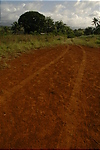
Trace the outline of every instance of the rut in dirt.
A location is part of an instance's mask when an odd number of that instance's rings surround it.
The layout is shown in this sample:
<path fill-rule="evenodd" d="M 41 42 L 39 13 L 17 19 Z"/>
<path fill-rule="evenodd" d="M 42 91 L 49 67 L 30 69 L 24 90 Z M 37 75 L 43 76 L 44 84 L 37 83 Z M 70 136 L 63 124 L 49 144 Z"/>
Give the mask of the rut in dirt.
<path fill-rule="evenodd" d="M 0 116 L 1 121 L 0 128 L 0 148 L 33 148 L 31 149 L 38 148 L 67 148 L 67 149 L 71 148 L 75 149 L 80 148 L 100 148 L 100 114 L 100 101 L 99 97 L 100 89 L 100 81 L 99 77 L 100 73 L 100 68 L 99 70 L 100 63 L 99 59 L 100 55 L 100 51 L 98 49 L 94 49 L 73 45 L 65 46 L 61 46 L 47 50 L 42 50 L 36 51 L 32 54 L 24 55 L 10 62 L 11 68 L 0 71 L 1 78 L 0 81 L 0 91 L 4 91 L 0 93 L 0 111 L 1 109 Z"/>
<path fill-rule="evenodd" d="M 33 74 L 29 76 L 18 84 L 18 85 L 15 86 L 11 89 L 9 91 L 7 90 L 4 91 L 4 96 L 2 97 L 0 97 L 0 101 L 4 101 L 6 97 L 9 97 L 19 90 L 31 80 L 37 75 L 39 74 L 51 65 L 54 65 L 58 60 L 59 62 L 59 58 L 60 60 L 67 52 L 69 47 L 69 45 L 67 49 L 66 47 L 67 51 L 66 49 L 62 54 L 59 55 L 61 56 L 59 56 L 55 59 L 41 68 L 36 72 Z M 32 66 L 31 67 L 32 69 Z"/>
<path fill-rule="evenodd" d="M 77 114 L 80 104 L 82 107 L 82 103 L 80 103 L 79 97 L 81 89 L 81 83 L 84 73 L 84 72 L 86 65 L 86 53 L 84 49 L 80 46 L 79 46 L 83 53 L 83 55 L 82 62 L 81 62 L 79 70 L 76 78 L 75 81 L 72 93 L 70 99 L 66 113 L 66 125 L 64 129 L 63 128 L 63 133 L 64 131 L 66 135 L 64 140 L 62 141 L 61 142 L 61 137 L 60 137 L 57 148 L 67 148 L 65 147 L 70 148 L 74 148 L 72 147 L 73 139 L 73 135 L 75 135 L 76 134 L 77 136 L 77 132 L 78 124 L 79 124 L 81 123 L 76 120 L 80 120 L 78 118 L 78 114 Z M 83 109 L 85 114 L 86 114 L 85 109 L 84 107 Z M 62 132 L 60 135 L 61 136 L 63 136 Z M 68 125 L 67 123 L 68 121 Z"/>

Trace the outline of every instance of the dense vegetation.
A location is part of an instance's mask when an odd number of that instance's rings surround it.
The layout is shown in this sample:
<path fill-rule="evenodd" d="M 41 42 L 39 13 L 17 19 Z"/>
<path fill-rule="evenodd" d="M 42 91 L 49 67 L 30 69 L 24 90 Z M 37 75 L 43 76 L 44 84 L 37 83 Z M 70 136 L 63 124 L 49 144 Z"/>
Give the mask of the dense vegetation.
<path fill-rule="evenodd" d="M 100 34 L 100 20 L 99 20 L 96 18 L 92 19 L 94 20 L 92 21 L 95 26 L 94 28 L 90 27 L 88 27 L 85 29 L 77 29 L 73 30 L 68 26 L 61 21 L 56 21 L 55 23 L 51 17 L 46 17 L 38 12 L 32 11 L 28 11 L 30 12 L 26 12 L 19 17 L 18 21 L 14 22 L 13 23 L 11 27 L 2 27 L 0 30 L 0 34 L 6 34 L 10 33 L 17 34 L 48 34 L 52 33 L 54 35 L 65 35 L 69 38 L 80 37 L 78 36 L 87 35 Z"/>

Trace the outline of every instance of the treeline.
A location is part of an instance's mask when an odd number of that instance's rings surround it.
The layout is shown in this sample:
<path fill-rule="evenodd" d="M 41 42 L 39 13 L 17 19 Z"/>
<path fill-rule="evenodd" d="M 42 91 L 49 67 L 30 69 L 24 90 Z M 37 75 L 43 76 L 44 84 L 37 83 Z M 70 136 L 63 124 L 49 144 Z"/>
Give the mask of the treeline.
<path fill-rule="evenodd" d="M 18 33 L 22 33 L 24 32 L 26 34 L 48 34 L 52 33 L 56 35 L 61 35 L 61 34 L 65 35 L 64 34 L 68 36 L 69 37 L 74 37 L 74 31 L 69 27 L 61 21 L 56 21 L 55 23 L 51 17 L 46 17 L 42 14 L 38 13 L 40 12 L 28 11 L 30 12 L 27 12 L 23 14 L 19 17 L 18 22 L 14 22 L 12 25 L 11 30 L 12 28 L 13 33 L 17 34 Z"/>
<path fill-rule="evenodd" d="M 38 12 L 30 11 L 23 14 L 19 17 L 18 21 L 14 22 L 13 23 L 11 27 L 3 27 L 0 29 L 0 33 L 2 34 L 6 34 L 10 33 L 15 34 L 49 34 L 51 33 L 55 35 L 66 35 L 68 38 L 72 38 L 76 36 L 88 35 L 95 34 L 100 34 L 100 21 L 96 18 L 92 19 L 94 20 L 92 21 L 95 26 L 94 28 L 90 27 L 89 27 L 85 29 L 77 29 L 73 30 L 68 26 L 61 21 L 58 21 L 54 22 L 54 20 L 50 17 L 46 17 L 42 14 L 41 14 Z"/>
<path fill-rule="evenodd" d="M 100 20 L 98 20 L 98 19 L 94 17 L 93 21 L 92 21 L 95 26 L 95 28 L 90 27 L 86 28 L 84 34 L 87 35 L 96 34 L 100 34 Z"/>

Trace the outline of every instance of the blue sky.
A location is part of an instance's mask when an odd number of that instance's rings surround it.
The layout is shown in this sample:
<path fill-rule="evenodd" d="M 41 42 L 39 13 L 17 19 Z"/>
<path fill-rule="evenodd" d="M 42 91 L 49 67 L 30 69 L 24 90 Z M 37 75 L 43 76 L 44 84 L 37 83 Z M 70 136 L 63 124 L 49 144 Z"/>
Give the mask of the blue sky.
<path fill-rule="evenodd" d="M 10 25 L 15 21 L 17 21 L 21 14 L 25 13 L 27 11 L 37 11 L 46 16 L 50 16 L 54 21 L 58 21 L 62 20 L 65 24 L 74 28 L 85 28 L 89 26 L 92 26 L 92 19 L 95 17 L 100 18 L 100 1 L 96 1 L 84 0 L 86 1 L 75 0 L 71 1 L 65 0 L 60 1 L 60 0 L 55 1 L 53 0 L 37 0 L 33 1 L 27 0 L 29 1 L 21 0 L 16 0 L 18 1 L 11 0 L 5 1 L 7 0 L 2 0 L 1 3 L 1 19 L 0 24 L 3 25 Z"/>

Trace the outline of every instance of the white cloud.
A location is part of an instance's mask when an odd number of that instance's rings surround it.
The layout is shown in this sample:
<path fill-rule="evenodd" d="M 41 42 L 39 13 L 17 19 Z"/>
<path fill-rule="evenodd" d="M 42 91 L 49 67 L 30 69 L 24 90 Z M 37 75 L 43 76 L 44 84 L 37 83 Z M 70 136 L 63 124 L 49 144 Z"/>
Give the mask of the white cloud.
<path fill-rule="evenodd" d="M 60 4 L 58 5 L 56 5 L 54 9 L 54 13 L 60 13 L 58 12 L 63 11 L 61 10 L 65 8 L 66 7 Z"/>
<path fill-rule="evenodd" d="M 21 2 L 5 2 L 3 3 L 2 1 L 1 8 L 1 23 L 2 21 L 5 22 L 11 22 L 11 23 L 15 21 L 17 21 L 21 14 L 25 13 L 26 9 L 27 11 L 31 10 L 32 11 L 40 9 L 42 5 L 40 4 L 42 3 L 36 2 L 31 2 L 29 3 L 25 2 L 27 3 L 23 2 L 25 3 Z"/>
<path fill-rule="evenodd" d="M 44 2 L 40 1 L 36 0 L 38 1 L 31 1 L 9 2 L 2 2 L 1 9 L 1 21 L 10 22 L 17 21 L 21 14 L 25 13 L 27 11 L 37 11 L 45 15 L 46 16 L 51 16 L 52 19 L 54 19 L 54 21 L 62 20 L 63 22 L 72 27 L 79 27 L 84 28 L 90 26 L 91 26 L 92 19 L 95 17 L 100 17 L 100 1 L 79 1 L 81 0 L 75 1 L 58 1 L 52 2 L 54 1 L 48 1 Z"/>
<path fill-rule="evenodd" d="M 23 8 L 26 10 L 34 10 L 34 11 L 41 8 L 41 4 L 40 3 L 36 3 L 31 2 L 24 4 Z"/>

